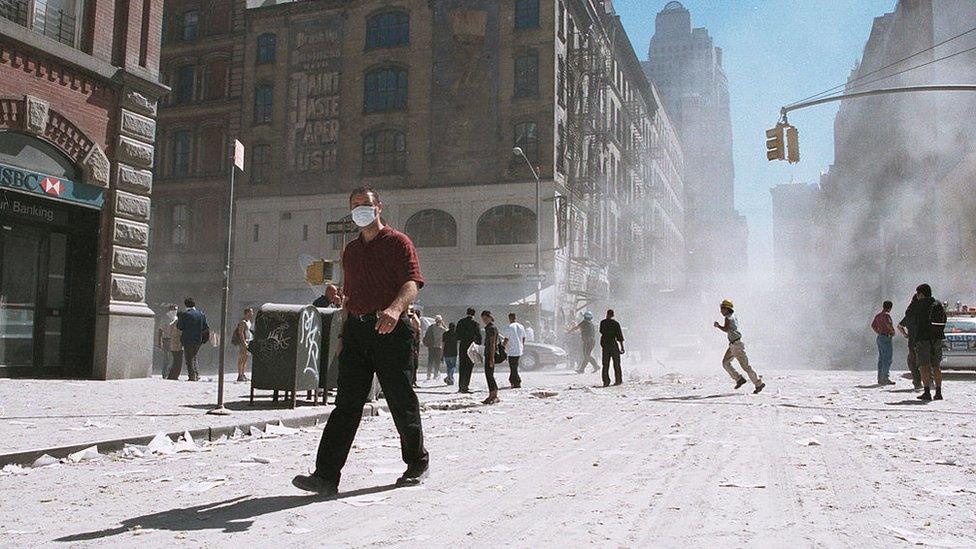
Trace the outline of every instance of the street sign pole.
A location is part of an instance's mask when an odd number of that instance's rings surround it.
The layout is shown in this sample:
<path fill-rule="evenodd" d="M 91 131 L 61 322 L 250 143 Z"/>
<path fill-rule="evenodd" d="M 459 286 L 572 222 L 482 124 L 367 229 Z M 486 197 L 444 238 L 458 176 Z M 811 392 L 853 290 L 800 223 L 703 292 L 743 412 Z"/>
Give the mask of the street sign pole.
<path fill-rule="evenodd" d="M 235 146 L 230 167 L 229 186 L 228 226 L 221 300 L 221 306 L 220 329 L 218 337 L 218 379 L 217 406 L 209 411 L 208 414 L 217 415 L 230 415 L 230 411 L 224 407 L 225 344 L 229 287 L 231 272 L 231 263 L 233 236 L 235 176 L 238 166 L 243 167 L 243 146 L 235 139 Z"/>

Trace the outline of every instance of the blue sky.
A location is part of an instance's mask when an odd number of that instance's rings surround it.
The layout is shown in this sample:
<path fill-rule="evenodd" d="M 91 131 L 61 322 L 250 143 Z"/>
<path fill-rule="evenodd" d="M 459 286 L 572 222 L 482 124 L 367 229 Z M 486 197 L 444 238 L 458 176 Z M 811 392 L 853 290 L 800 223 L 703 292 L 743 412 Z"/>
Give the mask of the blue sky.
<path fill-rule="evenodd" d="M 875 17 L 893 10 L 897 0 L 682 0 L 682 4 L 691 12 L 693 27 L 707 27 L 716 45 L 724 50 L 724 67 L 729 79 L 734 146 L 736 207 L 748 218 L 750 233 L 750 260 L 755 276 L 771 270 L 772 235 L 770 187 L 791 180 L 814 183 L 833 160 L 833 121 L 839 102 L 790 113 L 790 121 L 800 132 L 801 163 L 791 166 L 783 162 L 770 163 L 765 159 L 764 130 L 775 124 L 781 106 L 843 83 L 860 57 Z M 646 60 L 649 41 L 654 29 L 654 17 L 668 1 L 664 0 L 614 0 L 614 5 L 640 59 Z"/>

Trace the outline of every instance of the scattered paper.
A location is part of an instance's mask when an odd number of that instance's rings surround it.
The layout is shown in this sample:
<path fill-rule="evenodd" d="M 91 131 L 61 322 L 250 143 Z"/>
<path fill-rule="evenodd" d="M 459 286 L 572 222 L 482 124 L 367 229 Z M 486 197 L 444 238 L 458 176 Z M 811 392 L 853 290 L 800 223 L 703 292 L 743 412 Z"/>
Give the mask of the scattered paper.
<path fill-rule="evenodd" d="M 726 488 L 736 488 L 759 489 L 765 489 L 767 485 L 759 484 L 750 484 L 728 483 L 719 484 L 719 487 Z"/>
<path fill-rule="evenodd" d="M 514 469 L 510 467 L 503 465 L 497 465 L 490 468 L 481 469 L 481 474 L 496 473 L 505 473 L 514 471 Z"/>
<path fill-rule="evenodd" d="M 242 463 L 251 463 L 266 464 L 270 464 L 278 462 L 277 459 L 265 457 L 257 455 L 249 455 L 241 460 Z"/>
<path fill-rule="evenodd" d="M 145 448 L 145 452 L 163 455 L 170 455 L 175 453 L 174 443 L 165 433 L 158 433 Z"/>
<path fill-rule="evenodd" d="M 116 478 L 125 476 L 146 473 L 150 471 L 147 469 L 137 469 L 136 470 L 113 472 L 109 472 L 103 473 L 103 476 L 108 477 Z"/>
<path fill-rule="evenodd" d="M 238 427 L 235 427 L 235 428 L 230 438 L 233 439 L 238 439 L 243 437 L 244 435 L 243 431 Z"/>
<path fill-rule="evenodd" d="M 367 494 L 365 495 L 341 499 L 342 502 L 356 507 L 362 507 L 377 504 L 387 500 L 391 496 L 384 494 Z"/>
<path fill-rule="evenodd" d="M 19 465 L 15 464 L 9 464 L 0 469 L 0 474 L 7 475 L 24 475 L 28 474 L 29 470 Z"/>
<path fill-rule="evenodd" d="M 46 467 L 60 463 L 58 459 L 51 456 L 47 454 L 43 454 L 33 462 L 32 467 L 35 468 L 39 468 Z"/>
<path fill-rule="evenodd" d="M 554 397 L 559 395 L 559 393 L 555 391 L 545 390 L 537 390 L 539 391 L 534 391 L 529 394 L 536 398 L 547 398 Z"/>
<path fill-rule="evenodd" d="M 904 529 L 891 526 L 885 526 L 885 528 L 892 532 L 896 538 L 911 544 L 917 545 L 939 547 L 972 547 L 975 540 L 970 540 L 966 542 L 962 542 L 950 539 L 937 539 L 929 538 L 919 533 Z"/>
<path fill-rule="evenodd" d="M 209 481 L 207 482 L 191 482 L 183 484 L 176 489 L 177 492 L 194 493 L 202 493 L 207 491 L 222 484 L 222 482 L 214 481 Z"/>
<path fill-rule="evenodd" d="M 82 461 L 94 460 L 102 457 L 97 450 L 97 446 L 92 446 L 67 456 L 68 460 L 74 463 L 78 463 Z"/>
<path fill-rule="evenodd" d="M 827 420 L 825 417 L 817 415 L 818 416 L 812 416 L 806 419 L 805 423 L 812 424 L 827 424 Z"/>
<path fill-rule="evenodd" d="M 84 427 L 89 428 L 109 428 L 114 427 L 114 425 L 106 424 L 98 422 L 93 421 L 89 419 L 85 421 Z"/>
<path fill-rule="evenodd" d="M 270 436 L 285 436 L 294 434 L 299 431 L 296 429 L 287 427 L 282 424 L 279 419 L 279 423 L 277 425 L 273 424 L 267 424 L 266 427 L 265 433 Z"/>
<path fill-rule="evenodd" d="M 818 440 L 811 438 L 807 439 L 803 439 L 795 441 L 802 446 L 819 446 L 822 444 Z"/>
<path fill-rule="evenodd" d="M 261 438 L 265 437 L 265 433 L 259 428 L 255 426 L 250 426 L 249 429 L 250 435 L 255 437 L 257 438 Z"/>
<path fill-rule="evenodd" d="M 943 440 L 938 437 L 924 436 L 911 436 L 910 439 L 911 440 L 922 442 L 935 442 Z"/>

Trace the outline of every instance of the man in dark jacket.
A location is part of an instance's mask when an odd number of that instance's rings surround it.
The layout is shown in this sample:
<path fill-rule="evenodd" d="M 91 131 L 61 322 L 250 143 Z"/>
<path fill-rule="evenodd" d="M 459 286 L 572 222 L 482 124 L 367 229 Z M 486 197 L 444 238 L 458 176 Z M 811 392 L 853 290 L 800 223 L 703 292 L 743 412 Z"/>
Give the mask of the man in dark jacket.
<path fill-rule="evenodd" d="M 908 340 L 907 353 L 907 365 L 912 376 L 913 386 L 916 391 L 922 389 L 922 383 L 915 350 L 915 339 L 917 331 L 914 318 L 906 314 L 904 318 L 899 323 L 897 327 L 898 331 Z M 917 294 L 913 294 L 911 300 L 913 303 L 917 298 Z"/>
<path fill-rule="evenodd" d="M 187 297 L 184 302 L 186 310 L 178 314 L 177 327 L 181 332 L 181 342 L 184 348 L 184 357 L 190 382 L 200 380 L 199 372 L 196 366 L 196 356 L 202 344 L 208 340 L 210 331 L 205 315 L 195 308 L 195 300 Z M 176 363 L 169 373 L 169 379 L 178 381 L 182 366 Z"/>
<path fill-rule="evenodd" d="M 614 370 L 614 385 L 622 385 L 621 355 L 624 351 L 623 344 L 624 340 L 620 324 L 614 318 L 614 311 L 610 308 L 606 314 L 606 318 L 601 321 L 599 329 L 601 337 L 600 342 L 602 350 L 602 375 L 603 383 L 605 387 L 610 385 L 609 367 L 612 359 Z"/>
<path fill-rule="evenodd" d="M 472 343 L 476 343 L 480 344 L 482 340 L 480 328 L 477 322 L 473 318 L 475 311 L 472 307 L 466 310 L 467 316 L 461 319 L 457 323 L 457 338 L 459 345 L 459 378 L 458 382 L 459 388 L 459 393 L 471 393 L 469 386 L 473 368 L 473 363 L 469 357 L 467 351 Z"/>
<path fill-rule="evenodd" d="M 942 347 L 944 338 L 945 316 L 944 308 L 941 303 L 932 297 L 932 288 L 927 284 L 921 284 L 916 290 L 916 298 L 910 305 L 906 311 L 906 317 L 914 319 L 916 332 L 915 341 L 916 358 L 923 385 L 923 393 L 918 396 L 918 400 L 929 401 L 933 399 L 930 389 L 933 379 L 935 383 L 935 400 L 943 400 L 941 388 L 942 376 L 940 365 L 942 358 Z"/>

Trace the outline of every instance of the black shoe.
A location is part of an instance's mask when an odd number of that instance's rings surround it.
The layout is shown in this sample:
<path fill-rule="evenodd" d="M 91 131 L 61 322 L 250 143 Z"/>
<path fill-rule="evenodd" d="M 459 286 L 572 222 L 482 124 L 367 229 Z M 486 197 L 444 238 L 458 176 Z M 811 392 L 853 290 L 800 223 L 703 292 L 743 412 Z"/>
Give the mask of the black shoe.
<path fill-rule="evenodd" d="M 425 466 L 422 470 L 410 467 L 409 467 L 402 476 L 397 479 L 396 486 L 414 486 L 422 484 L 425 479 L 429 476 L 429 468 Z"/>
<path fill-rule="evenodd" d="M 758 394 L 765 388 L 766 384 L 764 383 L 760 383 L 760 385 L 756 386 L 756 387 L 753 392 L 753 394 Z"/>
<path fill-rule="evenodd" d="M 621 381 L 615 381 L 613 385 L 616 386 L 622 385 L 623 382 Z"/>
<path fill-rule="evenodd" d="M 943 400 L 943 397 L 941 392 L 941 388 L 937 388 L 934 395 L 933 400 Z"/>
<path fill-rule="evenodd" d="M 884 382 L 884 385 L 896 385 L 896 382 L 890 379 L 886 379 Z"/>
<path fill-rule="evenodd" d="M 513 389 L 520 389 L 521 387 L 521 385 L 519 384 L 514 384 L 510 387 Z"/>
<path fill-rule="evenodd" d="M 610 383 L 609 382 L 605 382 L 603 385 L 603 387 L 609 387 L 610 385 Z"/>
<path fill-rule="evenodd" d="M 917 385 L 913 385 L 913 387 L 915 391 L 919 391 L 923 389 L 923 386 L 919 384 L 915 384 Z"/>
<path fill-rule="evenodd" d="M 932 397 L 929 389 L 925 389 L 921 395 L 917 396 L 917 399 L 923 401 L 931 401 Z"/>
<path fill-rule="evenodd" d="M 737 389 L 741 388 L 741 387 L 747 383 L 747 381 L 744 377 L 740 377 L 736 383 L 734 388 Z"/>
<path fill-rule="evenodd" d="M 457 392 L 460 394 L 473 394 L 474 392 L 469 389 L 465 388 L 467 389 L 461 389 Z"/>
<path fill-rule="evenodd" d="M 338 493 L 338 489 L 337 484 L 312 474 L 313 475 L 297 475 L 293 478 L 292 483 L 295 487 L 305 491 L 312 492 L 328 497 L 335 497 Z"/>

